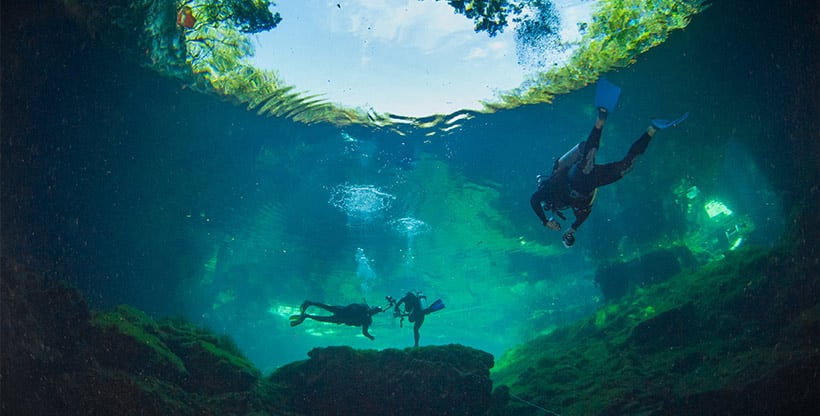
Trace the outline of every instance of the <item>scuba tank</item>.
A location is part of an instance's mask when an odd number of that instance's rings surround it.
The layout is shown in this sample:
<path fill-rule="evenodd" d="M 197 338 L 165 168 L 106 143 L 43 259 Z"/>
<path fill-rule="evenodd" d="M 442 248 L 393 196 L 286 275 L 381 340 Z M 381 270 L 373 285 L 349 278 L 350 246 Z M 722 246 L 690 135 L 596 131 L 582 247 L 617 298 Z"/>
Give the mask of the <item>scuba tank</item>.
<path fill-rule="evenodd" d="M 415 294 L 419 301 L 420 308 L 421 312 L 427 308 L 427 298 L 423 293 L 422 291 L 417 291 Z"/>

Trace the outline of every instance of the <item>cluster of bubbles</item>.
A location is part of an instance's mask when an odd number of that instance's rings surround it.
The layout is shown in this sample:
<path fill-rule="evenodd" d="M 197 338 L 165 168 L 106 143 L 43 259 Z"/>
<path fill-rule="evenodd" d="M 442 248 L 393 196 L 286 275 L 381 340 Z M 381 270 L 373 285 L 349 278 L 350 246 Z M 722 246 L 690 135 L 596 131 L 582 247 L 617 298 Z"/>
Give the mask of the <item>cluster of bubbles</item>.
<path fill-rule="evenodd" d="M 328 202 L 332 205 L 346 214 L 350 222 L 357 223 L 367 223 L 377 217 L 379 213 L 388 209 L 395 196 L 382 191 L 378 188 L 372 185 L 345 184 L 336 186 L 331 189 L 331 196 Z"/>
<path fill-rule="evenodd" d="M 393 220 L 390 223 L 394 230 L 410 239 L 418 235 L 429 231 L 429 225 L 423 221 L 410 217 L 405 217 Z"/>
<path fill-rule="evenodd" d="M 423 221 L 410 217 L 404 217 L 398 219 L 392 220 L 390 224 L 394 230 L 403 235 L 407 238 L 407 242 L 406 261 L 408 265 L 411 265 L 414 259 L 413 248 L 413 240 L 415 236 L 427 232 L 430 228 L 428 224 Z"/>
<path fill-rule="evenodd" d="M 345 183 L 332 188 L 329 203 L 344 213 L 348 216 L 348 225 L 362 225 L 370 223 L 388 209 L 396 197 L 372 185 L 349 184 Z M 413 250 L 413 238 L 429 231 L 430 227 L 426 222 L 410 217 L 403 217 L 389 221 L 389 226 L 396 232 L 406 237 L 407 241 L 407 250 L 405 254 L 407 264 L 411 265 L 414 259 Z M 356 248 L 355 259 L 357 265 L 356 274 L 360 281 L 361 290 L 365 294 L 372 292 L 377 276 L 371 265 L 372 260 L 367 257 L 363 248 Z"/>
<path fill-rule="evenodd" d="M 377 278 L 376 274 L 371 266 L 370 261 L 365 254 L 364 249 L 358 247 L 357 249 L 355 257 L 357 265 L 356 274 L 358 277 L 362 279 L 360 286 L 364 294 L 368 294 L 372 292 L 372 287 Z"/>

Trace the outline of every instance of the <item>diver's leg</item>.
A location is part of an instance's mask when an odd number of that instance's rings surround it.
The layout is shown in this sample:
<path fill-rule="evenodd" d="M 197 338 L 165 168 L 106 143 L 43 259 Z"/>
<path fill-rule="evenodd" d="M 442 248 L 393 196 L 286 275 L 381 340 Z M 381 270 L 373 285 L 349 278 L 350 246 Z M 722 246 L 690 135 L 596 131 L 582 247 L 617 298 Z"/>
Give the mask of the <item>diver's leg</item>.
<path fill-rule="evenodd" d="M 558 171 L 563 169 L 567 169 L 579 163 L 584 167 L 584 173 L 587 174 L 592 168 L 597 150 L 599 146 L 604 122 L 600 115 L 586 140 L 581 142 L 573 147 L 556 161 L 553 167 L 553 174 Z"/>
<path fill-rule="evenodd" d="M 323 309 L 332 313 L 336 313 L 340 311 L 343 307 L 332 305 L 328 305 L 323 303 L 317 302 L 309 302 L 310 307 L 311 306 L 315 306 L 319 308 Z"/>
<path fill-rule="evenodd" d="M 570 196 L 576 200 L 586 198 L 592 198 L 595 190 L 598 185 L 596 183 L 597 170 L 600 166 L 595 164 L 595 159 L 600 143 L 602 133 L 602 129 L 605 123 L 607 112 L 604 108 L 599 108 L 598 118 L 586 141 L 579 144 L 580 148 L 580 158 L 569 170 L 568 175 L 568 179 L 571 191 Z"/>
<path fill-rule="evenodd" d="M 304 317 L 307 318 L 312 319 L 316 321 L 328 323 L 332 323 L 339 324 L 343 323 L 340 318 L 334 315 L 328 316 L 312 315 L 308 314 L 304 314 Z"/>
<path fill-rule="evenodd" d="M 594 179 L 594 170 L 598 168 L 595 164 L 595 159 L 600 142 L 602 132 L 603 120 L 599 118 L 586 140 L 580 144 L 580 157 L 577 163 L 571 167 L 568 174 L 568 178 L 571 190 L 571 197 L 574 199 L 583 198 L 591 194 L 596 187 Z"/>
<path fill-rule="evenodd" d="M 418 347 L 419 344 L 420 334 L 419 330 L 423 321 L 416 321 L 414 325 L 413 332 L 414 330 L 414 347 Z"/>
<path fill-rule="evenodd" d="M 334 312 L 336 307 L 325 304 L 320 302 L 316 302 L 308 300 L 306 300 L 301 304 L 300 309 L 303 314 L 310 306 L 315 306 L 329 311 Z"/>
<path fill-rule="evenodd" d="M 626 156 L 620 161 L 602 165 L 596 165 L 594 171 L 594 180 L 595 188 L 613 183 L 622 178 L 630 172 L 637 158 L 644 153 L 656 131 L 651 125 L 631 146 Z"/>
<path fill-rule="evenodd" d="M 599 147 L 602 133 L 602 129 L 605 123 L 607 113 L 605 109 L 599 108 L 598 117 L 595 124 L 586 141 L 583 143 L 580 163 L 581 173 L 586 175 L 591 173 L 594 167 L 596 154 Z"/>

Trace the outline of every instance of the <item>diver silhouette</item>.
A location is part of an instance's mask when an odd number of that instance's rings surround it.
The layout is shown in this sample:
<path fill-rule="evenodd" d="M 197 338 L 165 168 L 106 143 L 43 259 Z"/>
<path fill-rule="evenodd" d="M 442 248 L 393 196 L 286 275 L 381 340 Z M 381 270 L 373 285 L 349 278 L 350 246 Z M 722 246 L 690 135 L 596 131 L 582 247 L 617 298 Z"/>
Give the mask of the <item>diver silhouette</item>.
<path fill-rule="evenodd" d="M 381 307 L 371 307 L 363 303 L 355 303 L 344 306 L 336 305 L 328 305 L 323 303 L 305 300 L 300 307 L 301 313 L 298 315 L 294 315 L 289 318 L 291 327 L 301 324 L 306 319 L 312 319 L 321 322 L 332 323 L 340 325 L 342 324 L 350 326 L 361 326 L 363 335 L 371 340 L 376 339 L 367 331 L 372 324 L 372 316 L 385 310 Z M 305 312 L 311 305 L 325 310 L 332 313 L 330 315 L 312 315 Z"/>
<path fill-rule="evenodd" d="M 608 114 L 614 110 L 620 94 L 620 88 L 601 78 L 598 83 L 596 91 L 595 104 L 598 109 L 598 115 L 594 126 L 587 139 L 579 143 L 555 162 L 551 174 L 547 177 L 538 174 L 536 179 L 537 189 L 532 195 L 530 201 L 531 207 L 544 226 L 559 232 L 562 227 L 553 217 L 547 218 L 545 212 L 551 212 L 563 220 L 567 220 L 561 211 L 571 208 L 575 217 L 570 229 L 563 234 L 562 241 L 567 248 L 575 243 L 574 234 L 591 213 L 592 207 L 598 188 L 618 181 L 631 171 L 636 159 L 645 152 L 652 138 L 658 130 L 674 126 L 682 122 L 689 116 L 687 112 L 674 121 L 652 119 L 649 127 L 631 146 L 624 158 L 617 162 L 599 165 L 595 163 L 595 157 L 600 144 L 602 130 Z"/>
<path fill-rule="evenodd" d="M 418 348 L 420 336 L 419 330 L 424 322 L 426 315 L 444 308 L 445 306 L 442 300 L 438 299 L 429 306 L 425 308 L 422 304 L 426 300 L 426 296 L 421 292 L 409 292 L 394 305 L 394 317 L 401 317 L 401 324 L 406 316 L 409 322 L 414 323 L 413 332 L 414 330 L 414 346 Z M 404 310 L 402 311 L 401 305 L 404 305 Z"/>

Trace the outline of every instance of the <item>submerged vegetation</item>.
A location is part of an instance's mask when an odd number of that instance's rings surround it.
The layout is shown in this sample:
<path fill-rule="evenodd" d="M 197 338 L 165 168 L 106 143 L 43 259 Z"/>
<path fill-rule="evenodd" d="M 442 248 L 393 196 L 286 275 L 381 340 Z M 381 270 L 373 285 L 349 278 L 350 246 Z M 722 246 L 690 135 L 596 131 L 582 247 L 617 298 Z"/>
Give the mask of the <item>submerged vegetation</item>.
<path fill-rule="evenodd" d="M 512 349 L 499 359 L 492 373 L 494 383 L 508 385 L 512 395 L 529 404 L 512 402 L 511 406 L 523 409 L 534 404 L 565 415 L 656 414 L 795 414 L 814 406 L 818 363 L 816 334 L 820 324 L 817 301 L 818 283 L 804 264 L 795 261 L 794 253 L 781 249 L 771 251 L 750 247 L 732 253 L 722 260 L 679 275 L 669 281 L 642 289 L 599 309 L 594 316 Z M 750 403 L 758 403 L 759 408 L 751 412 Z"/>

